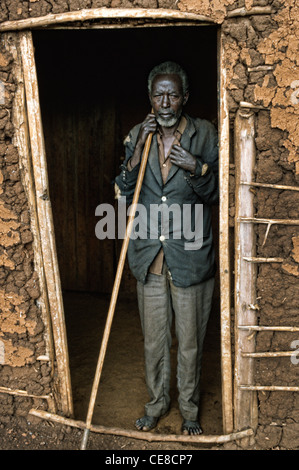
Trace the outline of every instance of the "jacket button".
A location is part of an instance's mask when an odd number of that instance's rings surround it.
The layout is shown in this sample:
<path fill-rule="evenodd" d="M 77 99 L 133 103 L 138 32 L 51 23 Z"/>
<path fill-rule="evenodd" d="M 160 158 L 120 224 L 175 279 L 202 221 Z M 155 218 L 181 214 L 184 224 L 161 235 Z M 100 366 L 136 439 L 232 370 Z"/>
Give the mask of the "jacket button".
<path fill-rule="evenodd" d="M 159 238 L 162 243 L 165 239 L 165 236 L 163 235 L 162 234 Z"/>
<path fill-rule="evenodd" d="M 167 197 L 166 196 L 162 196 L 161 199 L 164 203 L 167 199 Z"/>

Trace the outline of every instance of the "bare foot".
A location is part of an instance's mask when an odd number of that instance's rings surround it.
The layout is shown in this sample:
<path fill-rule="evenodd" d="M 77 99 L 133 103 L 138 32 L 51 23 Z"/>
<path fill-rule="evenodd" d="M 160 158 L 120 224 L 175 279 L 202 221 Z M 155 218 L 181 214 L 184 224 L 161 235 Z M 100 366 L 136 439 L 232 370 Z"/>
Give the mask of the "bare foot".
<path fill-rule="evenodd" d="M 198 435 L 203 433 L 203 431 L 198 421 L 183 420 L 182 431 L 182 433 L 185 435 Z"/>
<path fill-rule="evenodd" d="M 138 419 L 135 424 L 136 428 L 141 431 L 148 431 L 152 429 L 157 426 L 158 418 L 156 417 L 154 417 L 146 415 Z"/>

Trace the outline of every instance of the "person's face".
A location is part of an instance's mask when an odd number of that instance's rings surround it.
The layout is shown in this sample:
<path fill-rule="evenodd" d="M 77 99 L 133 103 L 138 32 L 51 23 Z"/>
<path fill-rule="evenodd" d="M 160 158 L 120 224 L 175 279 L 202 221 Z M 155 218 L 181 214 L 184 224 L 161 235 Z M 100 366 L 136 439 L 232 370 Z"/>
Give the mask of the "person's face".
<path fill-rule="evenodd" d="M 188 99 L 188 92 L 184 95 L 180 76 L 175 74 L 170 74 L 168 75 L 157 75 L 152 82 L 152 87 L 150 96 L 150 100 L 157 122 L 163 127 L 171 127 L 176 124 L 180 117 L 184 106 Z"/>

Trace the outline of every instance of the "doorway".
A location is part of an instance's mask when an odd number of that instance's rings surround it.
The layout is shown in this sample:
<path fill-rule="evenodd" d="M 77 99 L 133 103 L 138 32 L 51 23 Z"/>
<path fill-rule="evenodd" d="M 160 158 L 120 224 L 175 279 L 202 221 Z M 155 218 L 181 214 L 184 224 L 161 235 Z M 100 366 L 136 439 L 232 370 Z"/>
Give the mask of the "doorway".
<path fill-rule="evenodd" d="M 210 119 L 217 127 L 217 28 L 213 26 L 191 27 L 176 27 L 125 29 L 34 31 L 33 36 L 46 150 L 51 200 L 66 322 L 75 418 L 85 419 L 95 369 L 121 245 L 117 240 L 98 240 L 95 235 L 95 208 L 102 203 L 114 204 L 113 178 L 118 174 L 123 155 L 123 140 L 133 125 L 142 121 L 149 110 L 147 91 L 147 75 L 153 66 L 165 60 L 173 60 L 180 63 L 187 71 L 190 81 L 190 97 L 186 112 L 192 116 Z M 143 344 L 138 313 L 134 281 L 126 265 L 122 281 L 93 419 L 93 423 L 116 427 L 130 428 L 142 413 L 147 396 L 143 370 Z M 203 362 L 201 420 L 205 433 L 222 434 L 220 339 L 220 287 L 217 279 L 212 312 L 208 328 Z M 176 434 L 180 432 L 181 420 L 176 403 L 176 379 L 173 373 L 173 405 L 170 415 L 159 422 L 159 431 Z M 214 226 L 215 246 L 218 251 L 218 207 L 214 212 Z M 174 337 L 172 353 L 175 369 L 176 341 Z"/>

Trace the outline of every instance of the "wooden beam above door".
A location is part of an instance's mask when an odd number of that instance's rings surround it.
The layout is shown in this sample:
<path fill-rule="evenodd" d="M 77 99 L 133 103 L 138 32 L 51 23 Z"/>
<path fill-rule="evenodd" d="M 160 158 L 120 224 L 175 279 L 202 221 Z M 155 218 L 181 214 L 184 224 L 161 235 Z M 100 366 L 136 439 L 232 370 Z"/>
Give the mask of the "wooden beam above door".
<path fill-rule="evenodd" d="M 41 17 L 29 18 L 18 20 L 7 21 L 0 24 L 0 32 L 18 30 L 30 29 L 34 28 L 49 27 L 61 24 L 77 22 L 82 22 L 96 20 L 111 20 L 116 19 L 120 20 L 143 19 L 179 21 L 187 21 L 206 22 L 213 25 L 214 21 L 210 18 L 205 16 L 192 13 L 184 12 L 178 10 L 164 9 L 135 9 L 100 8 L 96 9 L 86 9 L 58 14 L 51 14 Z"/>

